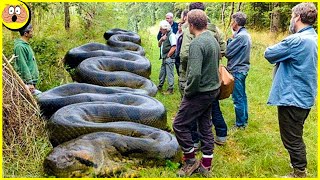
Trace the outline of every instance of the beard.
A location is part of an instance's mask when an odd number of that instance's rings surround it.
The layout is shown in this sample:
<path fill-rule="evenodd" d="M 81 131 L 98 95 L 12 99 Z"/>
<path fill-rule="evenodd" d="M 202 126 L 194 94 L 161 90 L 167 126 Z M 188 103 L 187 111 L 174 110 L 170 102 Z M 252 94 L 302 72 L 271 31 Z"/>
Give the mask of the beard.
<path fill-rule="evenodd" d="M 292 34 L 293 34 L 297 33 L 295 31 L 295 23 L 294 19 L 291 19 L 289 28 L 289 32 Z"/>

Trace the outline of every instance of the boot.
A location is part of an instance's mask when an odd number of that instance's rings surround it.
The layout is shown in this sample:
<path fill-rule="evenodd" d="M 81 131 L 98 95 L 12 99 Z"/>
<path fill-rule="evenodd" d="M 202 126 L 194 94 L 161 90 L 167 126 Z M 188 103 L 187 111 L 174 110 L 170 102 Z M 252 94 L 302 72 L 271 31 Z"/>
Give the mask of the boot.
<path fill-rule="evenodd" d="M 179 170 L 177 174 L 179 176 L 177 177 L 182 177 L 191 176 L 191 174 L 197 170 L 199 166 L 200 162 L 194 158 L 190 159 L 185 160 L 184 164 L 183 165 L 180 170 Z"/>
<path fill-rule="evenodd" d="M 294 167 L 293 172 L 289 173 L 288 175 L 283 177 L 284 178 L 306 178 L 307 173 L 306 172 L 306 168 L 305 170 L 301 170 L 297 168 L 295 168 Z"/>

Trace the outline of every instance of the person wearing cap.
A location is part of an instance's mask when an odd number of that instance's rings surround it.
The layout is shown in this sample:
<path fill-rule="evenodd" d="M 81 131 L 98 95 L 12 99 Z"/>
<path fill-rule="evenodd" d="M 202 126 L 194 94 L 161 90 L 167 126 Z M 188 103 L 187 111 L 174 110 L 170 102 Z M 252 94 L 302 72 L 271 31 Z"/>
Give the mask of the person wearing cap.
<path fill-rule="evenodd" d="M 178 23 L 174 22 L 173 19 L 173 13 L 169 12 L 166 14 L 166 21 L 170 24 L 172 32 L 175 34 L 177 33 L 178 29 Z M 159 31 L 159 32 L 157 36 L 157 40 L 159 41 L 161 37 L 162 34 L 160 30 Z"/>
<path fill-rule="evenodd" d="M 33 95 L 37 95 L 41 93 L 41 91 L 37 90 L 36 87 L 39 77 L 39 73 L 36 59 L 35 58 L 34 53 L 29 43 L 29 41 L 33 36 L 33 28 L 31 24 L 30 24 L 25 27 L 19 30 L 21 37 L 15 40 L 14 43 L 14 53 L 16 57 L 15 61 L 14 62 L 14 68 L 21 78 L 25 84 L 27 88 Z"/>
<path fill-rule="evenodd" d="M 165 94 L 173 94 L 174 82 L 174 65 L 175 59 L 176 41 L 175 35 L 172 31 L 171 29 L 171 25 L 165 20 L 164 20 L 160 22 L 160 30 L 162 35 L 158 42 L 158 47 L 160 47 L 161 57 L 162 62 L 159 77 L 159 81 L 158 90 L 161 91 L 165 81 L 166 76 L 167 77 L 168 83 L 168 88 Z"/>

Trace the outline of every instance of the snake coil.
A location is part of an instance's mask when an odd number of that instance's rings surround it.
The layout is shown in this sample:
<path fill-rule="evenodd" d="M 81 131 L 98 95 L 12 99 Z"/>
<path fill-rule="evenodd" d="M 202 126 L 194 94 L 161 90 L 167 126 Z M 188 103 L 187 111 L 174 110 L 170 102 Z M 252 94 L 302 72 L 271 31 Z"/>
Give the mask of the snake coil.
<path fill-rule="evenodd" d="M 149 96 L 154 96 L 158 90 L 155 85 L 149 78 L 151 71 L 151 64 L 145 57 L 144 49 L 140 46 L 141 40 L 137 34 L 122 29 L 113 29 L 103 34 L 108 44 L 90 43 L 69 50 L 65 56 L 65 63 L 72 76 L 78 83 L 71 83 L 54 88 L 43 93 L 39 96 L 38 100 L 44 116 L 49 118 L 48 125 L 50 140 L 55 148 L 44 161 L 44 168 L 48 174 L 60 177 L 80 177 L 91 172 L 96 176 L 110 176 L 110 172 L 106 170 L 115 156 L 126 154 L 140 154 L 144 157 L 163 158 L 171 158 L 176 155 L 179 147 L 176 138 L 168 132 L 161 130 L 167 127 L 166 111 L 162 103 Z"/>

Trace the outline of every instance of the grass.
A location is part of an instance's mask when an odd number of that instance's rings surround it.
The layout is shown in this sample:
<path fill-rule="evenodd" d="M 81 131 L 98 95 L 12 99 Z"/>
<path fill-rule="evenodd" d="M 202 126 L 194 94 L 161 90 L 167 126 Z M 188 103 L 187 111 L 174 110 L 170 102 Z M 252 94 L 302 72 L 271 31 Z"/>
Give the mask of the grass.
<path fill-rule="evenodd" d="M 213 177 L 221 178 L 222 177 L 257 177 L 261 178 L 266 177 L 270 178 L 285 175 L 291 171 L 289 164 L 289 156 L 282 144 L 279 131 L 277 116 L 277 110 L 275 106 L 269 106 L 266 104 L 271 86 L 273 66 L 263 57 L 264 52 L 267 47 L 280 41 L 287 35 L 283 34 L 274 35 L 267 32 L 258 32 L 251 30 L 252 43 L 253 42 L 250 61 L 251 67 L 246 82 L 246 90 L 248 98 L 249 114 L 249 127 L 244 131 L 237 131 L 233 133 L 229 133 L 226 146 L 215 146 L 212 171 Z M 306 121 L 304 131 L 304 139 L 307 148 L 308 170 L 308 177 L 317 177 L 317 110 L 315 105 L 311 111 L 309 116 Z M 141 33 L 143 45 L 146 51 L 146 55 L 152 64 L 152 69 L 151 80 L 157 84 L 161 65 L 159 58 L 159 49 L 157 46 L 156 35 L 157 29 L 154 27 L 147 32 Z M 163 103 L 167 110 L 168 125 L 172 128 L 172 122 L 180 104 L 180 94 L 178 90 L 178 78 L 175 73 L 175 91 L 173 95 L 164 95 L 160 93 L 156 94 L 156 99 Z M 219 102 L 222 112 L 228 127 L 232 127 L 235 122 L 235 117 L 233 105 L 231 98 Z M 165 167 L 146 169 L 142 171 L 143 177 L 176 177 L 175 173 L 177 169 L 169 169 Z M 222 64 L 226 64 L 226 59 L 224 59 Z M 168 87 L 166 82 L 163 89 Z M 196 174 L 192 177 L 199 177 Z"/>

